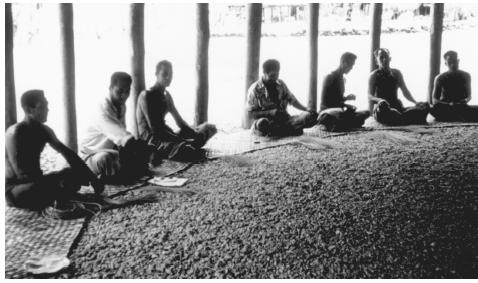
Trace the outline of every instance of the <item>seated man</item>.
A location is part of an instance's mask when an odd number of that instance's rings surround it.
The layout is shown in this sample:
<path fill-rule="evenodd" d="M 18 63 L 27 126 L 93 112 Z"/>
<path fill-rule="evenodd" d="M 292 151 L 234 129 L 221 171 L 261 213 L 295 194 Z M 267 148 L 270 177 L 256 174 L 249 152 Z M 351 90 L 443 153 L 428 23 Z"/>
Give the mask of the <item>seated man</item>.
<path fill-rule="evenodd" d="M 156 149 L 155 158 L 163 158 L 181 161 L 193 161 L 201 159 L 204 153 L 200 150 L 206 143 L 217 131 L 215 126 L 207 123 L 200 125 L 195 129 L 191 128 L 182 118 L 176 108 L 172 97 L 166 88 L 171 84 L 173 73 L 172 65 L 169 61 L 163 60 L 158 63 L 156 67 L 156 84 L 148 90 L 143 91 L 138 98 L 136 113 L 139 137 L 151 145 Z M 165 117 L 170 112 L 180 130 L 177 134 L 171 128 L 166 125 Z"/>
<path fill-rule="evenodd" d="M 252 84 L 248 91 L 247 109 L 254 120 L 252 127 L 254 134 L 262 136 L 278 136 L 301 135 L 304 129 L 315 125 L 317 121 L 317 113 L 313 110 L 303 106 L 290 91 L 284 82 L 279 79 L 280 64 L 277 60 L 269 59 L 263 63 L 263 74 L 262 78 Z M 293 117 L 287 113 L 287 107 L 289 103 L 296 108 L 305 112 Z"/>
<path fill-rule="evenodd" d="M 426 124 L 426 120 L 429 110 L 429 105 L 426 103 L 417 103 L 406 86 L 402 75 L 399 70 L 390 68 L 390 63 L 391 59 L 388 49 L 380 48 L 374 52 L 377 63 L 379 67 L 370 74 L 369 83 L 369 99 L 374 104 L 373 114 L 376 120 L 380 123 L 393 126 L 398 125 L 421 124 Z M 400 88 L 405 98 L 417 106 L 404 108 L 402 103 L 398 98 L 398 88 Z"/>
<path fill-rule="evenodd" d="M 81 143 L 80 151 L 86 163 L 94 173 L 102 179 L 108 182 L 130 182 L 147 173 L 147 164 L 154 149 L 148 147 L 143 141 L 135 139 L 133 135 L 126 130 L 125 117 L 126 108 L 125 103 L 129 96 L 132 79 L 129 74 L 122 72 L 116 72 L 111 77 L 109 90 L 109 94 L 103 101 L 93 114 L 93 119 L 88 127 L 84 138 Z"/>
<path fill-rule="evenodd" d="M 5 192 L 7 205 L 34 210 L 40 210 L 53 205 L 59 209 L 70 207 L 70 201 L 82 185 L 92 184 L 96 194 L 101 194 L 104 188 L 102 184 L 77 155 L 58 140 L 52 129 L 45 125 L 48 113 L 48 103 L 42 90 L 31 90 L 24 93 L 21 98 L 21 105 L 25 113 L 24 120 L 8 128 L 5 135 Z M 40 167 L 40 155 L 47 143 L 64 157 L 71 167 L 50 174 L 44 175 Z"/>
<path fill-rule="evenodd" d="M 349 51 L 341 55 L 339 67 L 325 77 L 322 89 L 321 100 L 321 111 L 319 115 L 318 123 L 324 125 L 326 130 L 331 131 L 341 131 L 353 128 L 358 128 L 362 126 L 364 122 L 370 115 L 370 111 L 356 111 L 356 107 L 345 103 L 348 100 L 355 100 L 356 98 L 354 94 L 350 94 L 344 97 L 345 85 L 344 74 L 348 74 L 352 69 L 355 63 L 357 56 Z"/>
<path fill-rule="evenodd" d="M 466 104 L 471 100 L 471 78 L 470 74 L 459 69 L 459 61 L 457 52 L 453 51 L 449 51 L 444 54 L 445 65 L 448 67 L 448 71 L 441 74 L 436 77 L 434 82 L 433 97 L 433 105 L 431 111 L 430 111 L 437 121 L 453 121 L 474 122 L 478 122 L 478 106 L 471 106 Z"/>

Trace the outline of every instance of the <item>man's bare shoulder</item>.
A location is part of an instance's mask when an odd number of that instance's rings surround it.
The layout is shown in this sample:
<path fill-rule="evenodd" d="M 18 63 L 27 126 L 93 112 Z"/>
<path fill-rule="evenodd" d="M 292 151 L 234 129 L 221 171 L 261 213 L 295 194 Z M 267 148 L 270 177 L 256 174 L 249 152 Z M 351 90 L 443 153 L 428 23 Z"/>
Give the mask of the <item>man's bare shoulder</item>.
<path fill-rule="evenodd" d="M 7 130 L 5 134 L 5 139 L 35 139 L 38 134 L 44 135 L 45 134 L 49 135 L 53 133 L 52 129 L 46 125 L 41 123 L 27 123 L 23 121 L 10 126 Z"/>

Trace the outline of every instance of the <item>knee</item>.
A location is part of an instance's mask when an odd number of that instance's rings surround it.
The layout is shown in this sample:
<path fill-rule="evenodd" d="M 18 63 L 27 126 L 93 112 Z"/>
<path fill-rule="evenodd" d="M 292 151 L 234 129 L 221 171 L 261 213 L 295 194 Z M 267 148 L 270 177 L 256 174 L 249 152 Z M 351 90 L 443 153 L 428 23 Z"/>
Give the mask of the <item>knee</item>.
<path fill-rule="evenodd" d="M 99 175 L 103 177 L 110 177 L 115 175 L 119 172 L 120 168 L 120 160 L 118 152 L 100 152 L 91 157 L 88 163 L 90 168 L 94 174 Z"/>
<path fill-rule="evenodd" d="M 259 118 L 253 122 L 252 129 L 253 133 L 260 136 L 265 136 L 271 133 L 272 129 L 272 121 L 266 118 Z"/>
<path fill-rule="evenodd" d="M 316 124 L 319 114 L 316 112 L 307 112 L 305 116 L 305 124 L 309 126 L 312 126 Z"/>

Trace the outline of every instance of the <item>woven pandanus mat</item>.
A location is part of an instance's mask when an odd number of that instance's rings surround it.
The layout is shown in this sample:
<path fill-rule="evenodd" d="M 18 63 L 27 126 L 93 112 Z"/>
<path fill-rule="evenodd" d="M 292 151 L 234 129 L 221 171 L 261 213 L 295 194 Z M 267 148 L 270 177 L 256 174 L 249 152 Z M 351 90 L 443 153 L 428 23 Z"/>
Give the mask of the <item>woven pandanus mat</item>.
<path fill-rule="evenodd" d="M 10 207 L 6 207 L 5 216 L 5 278 L 24 278 L 28 275 L 24 269 L 24 264 L 27 259 L 31 257 L 41 257 L 54 254 L 57 255 L 67 257 L 71 247 L 83 226 L 85 219 L 63 220 L 56 220 L 46 219 L 37 212 Z"/>
<path fill-rule="evenodd" d="M 356 130 L 344 133 L 334 133 L 323 131 L 317 126 L 304 130 L 303 136 L 298 136 L 279 138 L 258 137 L 252 134 L 250 130 L 245 130 L 233 133 L 219 133 L 210 140 L 208 142 L 204 148 L 206 149 L 208 158 L 213 158 L 250 152 L 289 144 L 300 143 L 304 137 L 309 137 L 323 139 L 346 134 L 358 131 L 363 131 L 366 129 L 356 129 Z"/>

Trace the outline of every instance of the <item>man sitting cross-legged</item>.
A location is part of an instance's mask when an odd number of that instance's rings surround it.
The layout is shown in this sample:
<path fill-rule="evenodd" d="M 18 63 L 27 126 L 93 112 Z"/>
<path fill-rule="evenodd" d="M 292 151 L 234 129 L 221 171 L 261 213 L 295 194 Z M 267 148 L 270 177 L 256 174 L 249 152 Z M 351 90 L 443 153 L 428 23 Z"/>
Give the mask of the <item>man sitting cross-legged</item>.
<path fill-rule="evenodd" d="M 158 63 L 156 67 L 156 84 L 148 90 L 143 91 L 139 96 L 137 104 L 136 115 L 138 126 L 139 137 L 155 148 L 155 160 L 163 158 L 181 161 L 194 161 L 203 158 L 204 154 L 201 149 L 206 143 L 217 131 L 214 125 L 206 123 L 200 125 L 195 129 L 189 126 L 182 118 L 176 108 L 172 97 L 167 88 L 171 83 L 173 75 L 172 65 L 169 61 L 163 60 Z M 165 123 L 165 116 L 170 112 L 180 130 L 179 132 L 175 132 Z"/>
<path fill-rule="evenodd" d="M 406 86 L 401 72 L 397 69 L 390 68 L 390 63 L 391 59 L 388 49 L 380 48 L 374 52 L 377 63 L 379 67 L 370 74 L 369 81 L 369 98 L 372 103 L 375 103 L 373 111 L 373 115 L 378 122 L 383 124 L 392 126 L 397 125 L 422 124 L 426 124 L 426 118 L 429 112 L 429 107 L 428 103 L 417 103 Z M 405 98 L 416 105 L 415 106 L 405 108 L 402 103 L 398 98 L 398 88 L 400 88 Z"/>
<path fill-rule="evenodd" d="M 116 72 L 111 76 L 109 93 L 99 106 L 92 114 L 92 120 L 88 126 L 86 133 L 82 141 L 80 150 L 86 163 L 94 173 L 107 182 L 117 183 L 122 182 L 128 183 L 133 182 L 138 178 L 148 173 L 148 165 L 154 149 L 150 147 L 143 141 L 134 137 L 131 133 L 126 130 L 125 117 L 126 107 L 125 103 L 129 96 L 132 79 L 129 74 L 122 72 Z"/>
<path fill-rule="evenodd" d="M 471 106 L 467 104 L 471 99 L 471 78 L 470 74 L 459 69 L 459 61 L 457 52 L 453 51 L 449 51 L 444 54 L 445 63 L 449 70 L 435 77 L 433 92 L 433 105 L 430 111 L 437 121 L 451 121 L 474 122 L 478 122 L 478 106 Z"/>
<path fill-rule="evenodd" d="M 91 184 L 97 194 L 101 194 L 104 189 L 103 185 L 84 163 L 77 154 L 60 142 L 51 128 L 45 125 L 48 114 L 48 103 L 42 90 L 31 90 L 24 93 L 21 98 L 21 105 L 25 113 L 24 120 L 8 128 L 5 135 L 5 150 L 6 154 L 5 161 L 5 192 L 7 205 L 34 210 L 40 210 L 53 205 L 58 209 L 70 209 L 71 204 L 69 201 L 75 196 L 81 185 Z M 59 171 L 44 175 L 40 167 L 40 155 L 47 143 L 64 157 L 71 167 Z"/>
<path fill-rule="evenodd" d="M 325 77 L 322 89 L 321 100 L 321 111 L 319 115 L 318 123 L 324 126 L 327 131 L 342 131 L 354 128 L 358 128 L 362 126 L 364 122 L 370 115 L 370 111 L 356 111 L 356 107 L 345 103 L 348 100 L 355 100 L 356 98 L 354 94 L 350 94 L 344 97 L 345 83 L 344 74 L 348 74 L 352 69 L 355 63 L 357 56 L 349 51 L 341 55 L 339 67 Z"/>
<path fill-rule="evenodd" d="M 269 59 L 263 63 L 263 74 L 262 78 L 252 84 L 248 91 L 247 110 L 254 120 L 252 127 L 254 134 L 262 136 L 278 136 L 301 135 L 304 128 L 313 127 L 317 122 L 317 113 L 313 110 L 303 106 L 290 91 L 284 82 L 279 79 L 280 64 L 277 60 Z M 289 115 L 286 108 L 289 104 L 304 112 L 296 116 Z"/>

